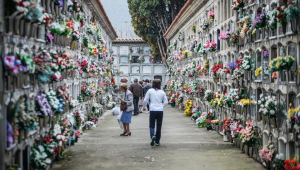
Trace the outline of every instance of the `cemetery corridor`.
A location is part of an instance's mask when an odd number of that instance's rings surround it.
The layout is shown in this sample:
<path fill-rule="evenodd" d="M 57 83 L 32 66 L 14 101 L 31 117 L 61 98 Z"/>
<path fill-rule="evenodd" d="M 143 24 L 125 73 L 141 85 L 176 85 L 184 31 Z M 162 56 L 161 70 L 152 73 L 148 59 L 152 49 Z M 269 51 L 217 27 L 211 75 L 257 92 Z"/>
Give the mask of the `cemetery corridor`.
<path fill-rule="evenodd" d="M 129 170 L 146 170 L 150 169 L 183 170 L 197 170 L 201 169 L 206 170 L 234 170 L 262 170 L 265 168 L 253 159 L 244 154 L 238 149 L 228 142 L 223 142 L 222 137 L 214 131 L 208 131 L 203 128 L 198 128 L 194 122 L 177 109 L 167 106 L 164 112 L 162 131 L 161 146 L 150 147 L 149 126 L 149 114 L 144 112 L 132 118 L 132 124 L 130 125 L 132 136 L 128 137 L 118 136 L 122 132 L 117 121 L 117 116 L 112 116 L 111 111 L 107 111 L 100 120 L 96 127 L 91 130 L 86 130 L 79 140 L 74 146 L 68 147 L 67 154 L 64 160 L 56 162 L 53 166 L 53 170 L 64 170 L 68 169 L 77 170 L 116 170 L 120 169 Z"/>

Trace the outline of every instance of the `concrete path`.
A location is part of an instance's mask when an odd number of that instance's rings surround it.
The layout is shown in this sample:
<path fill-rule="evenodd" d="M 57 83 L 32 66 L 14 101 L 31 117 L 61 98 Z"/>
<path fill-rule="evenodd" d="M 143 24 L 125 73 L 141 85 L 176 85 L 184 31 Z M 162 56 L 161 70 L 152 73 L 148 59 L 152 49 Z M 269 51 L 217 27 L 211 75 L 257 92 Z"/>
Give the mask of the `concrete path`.
<path fill-rule="evenodd" d="M 161 146 L 157 147 L 150 147 L 149 124 L 149 114 L 142 113 L 138 116 L 132 118 L 131 131 L 133 136 L 129 137 L 122 137 L 118 135 L 123 132 L 119 127 L 116 116 L 112 116 L 110 112 L 106 113 L 106 116 L 102 117 L 97 128 L 86 131 L 75 145 L 68 148 L 67 155 L 65 159 L 54 164 L 53 170 L 122 170 L 146 170 L 150 169 L 163 170 L 256 170 L 264 170 L 264 167 L 244 154 L 227 142 L 223 142 L 221 136 L 213 131 L 208 131 L 203 128 L 198 128 L 192 120 L 176 109 L 167 106 L 165 110 L 162 131 Z"/>

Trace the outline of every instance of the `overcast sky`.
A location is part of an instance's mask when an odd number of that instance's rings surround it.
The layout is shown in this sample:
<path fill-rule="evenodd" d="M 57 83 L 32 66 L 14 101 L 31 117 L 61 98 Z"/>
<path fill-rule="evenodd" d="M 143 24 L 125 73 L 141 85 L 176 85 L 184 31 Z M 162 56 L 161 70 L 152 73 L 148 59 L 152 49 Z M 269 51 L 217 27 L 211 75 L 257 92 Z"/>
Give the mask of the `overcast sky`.
<path fill-rule="evenodd" d="M 131 25 L 131 17 L 129 13 L 128 5 L 127 0 L 101 0 L 102 3 L 108 16 L 118 35 L 118 38 L 138 38 L 134 33 L 134 29 Z"/>

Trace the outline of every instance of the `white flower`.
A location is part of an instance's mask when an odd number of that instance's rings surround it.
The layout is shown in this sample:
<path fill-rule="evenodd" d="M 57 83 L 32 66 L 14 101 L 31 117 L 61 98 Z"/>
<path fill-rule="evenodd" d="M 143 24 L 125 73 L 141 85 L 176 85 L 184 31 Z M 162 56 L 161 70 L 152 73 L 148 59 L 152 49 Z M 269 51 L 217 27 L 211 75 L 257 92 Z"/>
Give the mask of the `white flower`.
<path fill-rule="evenodd" d="M 275 114 L 275 111 L 274 110 L 270 110 L 270 114 L 273 115 Z"/>
<path fill-rule="evenodd" d="M 262 108 L 264 108 L 264 105 L 262 104 L 259 106 Z"/>
<path fill-rule="evenodd" d="M 40 152 L 44 152 L 45 150 L 43 146 L 41 145 L 39 145 L 38 148 Z"/>

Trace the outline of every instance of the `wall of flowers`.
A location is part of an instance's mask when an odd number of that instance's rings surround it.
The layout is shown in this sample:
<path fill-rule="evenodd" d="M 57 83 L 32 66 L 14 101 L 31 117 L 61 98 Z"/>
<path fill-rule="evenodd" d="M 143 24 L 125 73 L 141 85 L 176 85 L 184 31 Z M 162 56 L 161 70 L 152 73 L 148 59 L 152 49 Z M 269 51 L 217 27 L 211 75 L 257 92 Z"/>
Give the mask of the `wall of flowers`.
<path fill-rule="evenodd" d="M 112 39 L 108 36 L 109 32 L 104 31 L 99 21 L 86 4 L 78 0 L 67 0 L 13 1 L 5 1 L 4 29 L 1 35 L 1 51 L 2 55 L 1 88 L 1 138 L 0 157 L 4 159 L 0 164 L 0 169 L 49 169 L 55 161 L 63 159 L 66 153 L 66 148 L 76 144 L 84 131 L 96 126 L 99 118 L 107 109 L 114 109 L 115 103 L 112 99 L 118 93 L 118 89 L 115 85 L 115 81 L 113 77 L 119 74 L 118 70 L 111 68 L 114 60 L 109 51 Z"/>
<path fill-rule="evenodd" d="M 225 10 L 223 2 L 208 1 L 202 9 L 184 23 L 179 32 L 171 36 L 169 50 L 170 57 L 166 60 L 169 66 L 167 73 L 170 77 L 168 84 L 169 103 L 180 110 L 187 116 L 191 116 L 198 127 L 204 128 L 215 131 L 223 136 L 223 141 L 232 143 L 243 152 L 264 165 L 267 169 L 299 169 L 300 140 L 299 129 L 300 113 L 299 106 L 300 88 L 299 61 L 300 5 L 297 1 L 283 0 L 273 1 L 265 0 L 261 1 L 255 0 L 248 1 L 238 0 L 232 0 L 231 11 Z M 192 8 L 186 10 L 192 13 Z"/>

